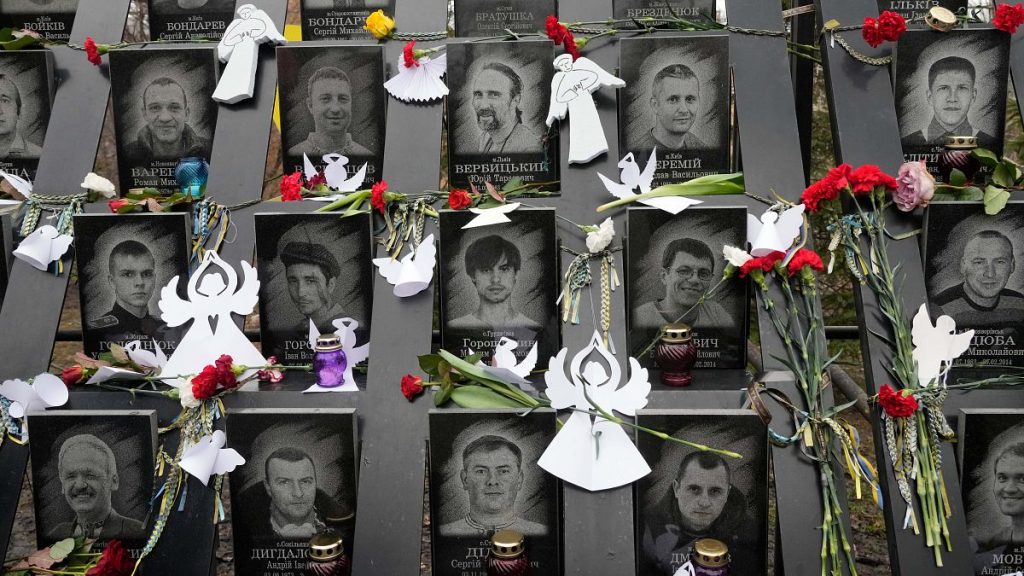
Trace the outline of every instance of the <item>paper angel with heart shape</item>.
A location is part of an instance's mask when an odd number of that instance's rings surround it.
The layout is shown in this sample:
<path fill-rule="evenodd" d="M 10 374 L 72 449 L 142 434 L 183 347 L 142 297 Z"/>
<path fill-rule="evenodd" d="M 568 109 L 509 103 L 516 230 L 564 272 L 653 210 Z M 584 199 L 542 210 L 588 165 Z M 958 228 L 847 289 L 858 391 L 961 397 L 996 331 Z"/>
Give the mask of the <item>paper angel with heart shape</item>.
<path fill-rule="evenodd" d="M 627 433 L 619 424 L 575 410 L 538 461 L 540 467 L 560 478 L 590 491 L 602 490 L 628 484 L 650 473 L 650 468 Z M 588 346 L 574 356 L 567 375 L 565 365 L 568 349 L 564 348 L 550 360 L 549 369 L 545 374 L 546 393 L 554 409 L 575 408 L 592 411 L 596 405 L 608 413 L 614 411 L 634 417 L 637 410 L 646 406 L 651 388 L 647 371 L 633 358 L 629 359 L 631 378 L 620 388 L 621 368 L 604 344 L 601 335 L 595 331 Z M 602 361 L 583 362 L 595 352 Z M 609 366 L 610 375 L 602 364 Z"/>
<path fill-rule="evenodd" d="M 567 114 L 571 116 L 569 163 L 587 163 L 608 150 L 608 146 L 597 110 L 593 100 L 593 93 L 605 86 L 620 88 L 625 86 L 625 81 L 609 73 L 592 61 L 582 56 L 574 61 L 571 55 L 564 54 L 557 57 L 553 63 L 557 71 L 551 84 L 551 96 L 546 123 L 550 128 L 556 119 L 563 119 Z"/>
<path fill-rule="evenodd" d="M 231 355 L 234 364 L 254 367 L 243 374 L 241 378 L 247 377 L 266 364 L 266 360 L 244 334 L 232 318 L 232 314 L 245 315 L 252 313 L 258 301 L 259 282 L 255 268 L 242 260 L 243 281 L 240 286 L 234 268 L 225 262 L 213 251 L 207 251 L 200 266 L 192 276 L 187 285 L 188 300 L 183 300 L 177 295 L 178 276 L 173 277 L 161 290 L 159 305 L 164 322 L 171 327 L 181 326 L 192 320 L 191 326 L 161 371 L 161 376 L 183 376 L 199 374 L 206 365 L 212 364 L 223 354 Z M 188 384 L 189 380 L 180 380 L 167 382 L 178 387 Z"/>

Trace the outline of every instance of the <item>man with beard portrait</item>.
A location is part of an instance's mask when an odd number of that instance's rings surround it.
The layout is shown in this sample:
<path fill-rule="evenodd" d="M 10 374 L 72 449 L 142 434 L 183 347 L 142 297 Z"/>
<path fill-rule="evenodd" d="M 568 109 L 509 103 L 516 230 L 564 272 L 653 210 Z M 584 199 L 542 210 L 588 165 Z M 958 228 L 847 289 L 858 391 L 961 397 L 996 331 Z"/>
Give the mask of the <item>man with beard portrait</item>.
<path fill-rule="evenodd" d="M 472 93 L 472 104 L 478 127 L 481 131 L 478 143 L 478 152 L 485 154 L 502 154 L 539 152 L 541 148 L 541 138 L 523 123 L 521 105 L 523 89 L 522 79 L 512 68 L 499 62 L 491 62 L 483 66 L 474 81 Z"/>

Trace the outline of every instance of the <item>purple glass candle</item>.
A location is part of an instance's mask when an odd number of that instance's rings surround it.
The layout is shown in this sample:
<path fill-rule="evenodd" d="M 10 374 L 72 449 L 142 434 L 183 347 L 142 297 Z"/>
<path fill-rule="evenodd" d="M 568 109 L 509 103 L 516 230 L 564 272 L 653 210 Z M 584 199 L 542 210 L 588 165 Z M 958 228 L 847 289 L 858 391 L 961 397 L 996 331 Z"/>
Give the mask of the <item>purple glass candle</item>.
<path fill-rule="evenodd" d="M 307 573 L 311 576 L 350 576 L 350 562 L 344 551 L 343 540 L 339 532 L 328 530 L 314 535 L 310 541 L 309 547 L 309 561 L 307 567 Z"/>
<path fill-rule="evenodd" d="M 693 341 L 691 328 L 687 325 L 682 323 L 675 323 L 664 327 L 659 341 L 654 351 L 654 358 L 661 370 L 661 381 L 668 386 L 682 387 L 689 386 L 692 382 L 692 376 L 691 371 L 697 360 L 697 347 Z"/>
<path fill-rule="evenodd" d="M 525 552 L 524 538 L 522 534 L 513 530 L 499 530 L 491 538 L 491 550 L 487 560 L 487 576 L 527 576 L 529 572 L 529 562 Z"/>
<path fill-rule="evenodd" d="M 696 540 L 691 550 L 690 561 L 695 570 L 695 576 L 730 576 L 730 559 L 727 546 L 719 540 L 708 538 Z"/>
<path fill-rule="evenodd" d="M 939 154 L 938 168 L 942 182 L 949 183 L 950 175 L 954 168 L 964 173 L 968 185 L 972 184 L 975 176 L 981 167 L 981 162 L 971 153 L 978 147 L 976 136 L 948 136 L 943 151 Z"/>
<path fill-rule="evenodd" d="M 345 373 L 347 366 L 347 359 L 338 336 L 331 334 L 318 337 L 314 356 L 313 369 L 316 375 L 318 385 L 325 388 L 339 387 L 345 383 Z"/>

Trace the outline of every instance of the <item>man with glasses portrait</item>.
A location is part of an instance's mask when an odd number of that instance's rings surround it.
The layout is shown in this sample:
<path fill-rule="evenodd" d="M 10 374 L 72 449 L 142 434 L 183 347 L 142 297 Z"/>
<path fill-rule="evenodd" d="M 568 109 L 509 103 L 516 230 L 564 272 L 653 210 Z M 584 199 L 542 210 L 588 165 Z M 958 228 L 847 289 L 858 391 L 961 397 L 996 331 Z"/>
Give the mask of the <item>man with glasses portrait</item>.
<path fill-rule="evenodd" d="M 658 327 L 675 322 L 684 322 L 695 328 L 731 328 L 736 326 L 736 321 L 720 303 L 708 299 L 697 310 L 691 310 L 710 286 L 714 277 L 715 265 L 714 255 L 708 245 L 701 241 L 690 238 L 677 238 L 668 244 L 662 255 L 660 276 L 664 289 L 664 298 L 647 302 L 634 309 L 632 315 L 632 325 L 640 327 Z"/>

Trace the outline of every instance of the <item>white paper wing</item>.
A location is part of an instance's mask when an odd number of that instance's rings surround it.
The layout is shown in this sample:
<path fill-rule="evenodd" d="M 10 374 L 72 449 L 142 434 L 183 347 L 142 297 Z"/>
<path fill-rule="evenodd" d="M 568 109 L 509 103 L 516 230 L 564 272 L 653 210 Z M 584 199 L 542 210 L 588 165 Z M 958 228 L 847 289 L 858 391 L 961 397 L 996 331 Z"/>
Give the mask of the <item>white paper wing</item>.
<path fill-rule="evenodd" d="M 565 375 L 565 360 L 568 353 L 568 348 L 563 348 L 549 362 L 549 370 L 544 374 L 547 387 L 545 393 L 551 402 L 552 408 L 561 409 L 572 407 L 586 407 L 587 403 L 583 394 Z"/>
<path fill-rule="evenodd" d="M 695 569 L 690 561 L 687 561 L 675 572 L 673 576 L 696 576 L 696 572 Z"/>
<path fill-rule="evenodd" d="M 5 180 L 19 193 L 27 199 L 31 196 L 33 189 L 32 183 L 28 180 L 9 172 L 4 171 L 0 171 L 0 175 Z"/>
<path fill-rule="evenodd" d="M 193 318 L 189 303 L 178 296 L 176 288 L 178 284 L 179 276 L 175 276 L 160 290 L 161 297 L 157 305 L 161 311 L 161 318 L 168 326 L 173 327 L 180 326 Z"/>
<path fill-rule="evenodd" d="M 625 184 L 617 183 L 606 177 L 602 174 L 598 173 L 598 175 L 606 189 L 609 193 L 618 198 L 622 199 L 634 196 L 636 195 L 631 187 Z"/>
<path fill-rule="evenodd" d="M 524 359 L 515 366 L 514 371 L 519 375 L 524 378 L 528 377 L 535 367 L 537 363 L 537 343 L 535 342 Z"/>
<path fill-rule="evenodd" d="M 241 315 L 247 315 L 252 313 L 258 302 L 258 296 L 260 283 L 258 279 L 256 269 L 245 261 L 241 261 L 240 266 L 243 272 L 243 282 L 233 297 L 230 306 L 230 310 L 235 313 Z"/>
<path fill-rule="evenodd" d="M 803 223 L 803 216 L 805 209 L 804 204 L 799 204 L 786 210 L 780 214 L 776 225 L 776 229 L 780 239 L 787 245 L 791 245 L 794 240 L 799 237 Z"/>
<path fill-rule="evenodd" d="M 642 193 L 650 192 L 651 191 L 657 163 L 657 151 L 656 147 L 652 149 L 651 155 L 646 164 L 644 169 L 640 175 L 639 184 Z"/>
<path fill-rule="evenodd" d="M 647 369 L 642 367 L 635 358 L 629 357 L 630 372 L 631 377 L 627 383 L 613 392 L 611 405 L 601 407 L 608 410 L 612 409 L 626 415 L 635 416 L 637 410 L 645 407 L 648 403 L 648 396 L 652 388 L 649 378 Z"/>
<path fill-rule="evenodd" d="M 399 72 L 384 84 L 385 89 L 395 98 L 404 101 L 417 101 L 424 102 L 438 99 L 448 94 L 449 90 L 442 79 L 446 71 L 446 57 L 443 55 L 436 59 L 432 60 L 428 57 L 419 58 L 419 66 L 408 68 L 404 66 L 404 57 L 400 57 L 397 66 Z"/>
<path fill-rule="evenodd" d="M 481 209 L 479 208 L 470 208 L 469 211 L 478 215 L 462 227 L 462 229 L 467 229 L 496 224 L 506 223 L 512 221 L 506 216 L 519 207 L 521 203 L 509 203 L 497 207 Z"/>
<path fill-rule="evenodd" d="M 315 177 L 318 172 L 314 164 L 310 160 L 306 154 L 303 154 L 304 174 L 305 178 L 308 179 Z"/>
<path fill-rule="evenodd" d="M 396 259 L 390 257 L 374 258 L 372 261 L 377 268 L 380 275 L 386 279 L 389 283 L 393 285 L 397 283 L 402 270 L 402 260 Z"/>

